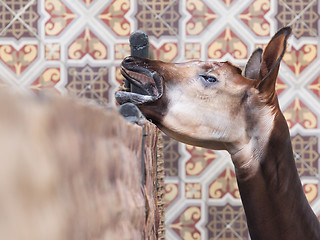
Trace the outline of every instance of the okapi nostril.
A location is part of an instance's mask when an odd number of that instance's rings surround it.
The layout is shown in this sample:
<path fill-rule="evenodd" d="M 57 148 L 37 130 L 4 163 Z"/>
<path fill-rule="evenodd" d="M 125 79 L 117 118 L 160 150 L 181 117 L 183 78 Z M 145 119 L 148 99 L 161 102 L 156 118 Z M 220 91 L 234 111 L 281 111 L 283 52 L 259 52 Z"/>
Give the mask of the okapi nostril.
<path fill-rule="evenodd" d="M 134 62 L 134 58 L 130 56 L 128 57 L 127 57 L 122 61 L 125 63 L 129 63 Z"/>

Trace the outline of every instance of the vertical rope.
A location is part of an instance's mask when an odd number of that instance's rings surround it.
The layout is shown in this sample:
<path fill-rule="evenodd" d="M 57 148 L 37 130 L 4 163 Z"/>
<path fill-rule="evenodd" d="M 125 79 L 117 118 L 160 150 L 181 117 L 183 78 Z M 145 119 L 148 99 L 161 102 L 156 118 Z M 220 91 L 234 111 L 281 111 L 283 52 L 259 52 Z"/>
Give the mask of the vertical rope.
<path fill-rule="evenodd" d="M 157 150 L 157 205 L 159 213 L 159 221 L 158 236 L 158 240 L 165 240 L 165 217 L 164 198 L 165 194 L 164 183 L 164 175 L 165 177 L 164 170 L 164 151 L 163 153 L 164 144 L 162 135 L 161 130 L 157 129 L 158 133 Z"/>

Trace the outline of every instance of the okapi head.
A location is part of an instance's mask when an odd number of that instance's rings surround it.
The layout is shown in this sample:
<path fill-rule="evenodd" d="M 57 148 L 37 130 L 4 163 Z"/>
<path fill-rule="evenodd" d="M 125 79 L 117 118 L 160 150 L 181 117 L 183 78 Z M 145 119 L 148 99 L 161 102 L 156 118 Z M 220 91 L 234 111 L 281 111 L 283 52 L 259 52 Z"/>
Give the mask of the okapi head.
<path fill-rule="evenodd" d="M 116 93 L 116 100 L 121 104 L 128 102 L 136 104 L 145 116 L 150 119 L 163 131 L 168 135 L 182 142 L 193 145 L 214 149 L 221 149 L 228 150 L 231 154 L 235 153 L 252 142 L 259 136 L 267 136 L 273 127 L 275 117 L 281 113 L 278 103 L 275 87 L 280 62 L 285 52 L 287 39 L 291 32 L 291 28 L 285 27 L 278 31 L 270 41 L 264 50 L 260 49 L 255 50 L 246 65 L 244 71 L 229 62 L 197 61 L 176 64 L 134 57 L 128 57 L 123 60 L 121 67 L 123 76 L 130 82 L 141 89 L 145 94 L 120 91 Z"/>

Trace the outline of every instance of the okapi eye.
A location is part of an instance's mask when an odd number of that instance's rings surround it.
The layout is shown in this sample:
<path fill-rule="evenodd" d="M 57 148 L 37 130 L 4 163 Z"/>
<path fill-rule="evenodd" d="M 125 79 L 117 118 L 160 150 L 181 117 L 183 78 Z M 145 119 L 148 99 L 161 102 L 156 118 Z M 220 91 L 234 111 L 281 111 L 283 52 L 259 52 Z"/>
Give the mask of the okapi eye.
<path fill-rule="evenodd" d="M 200 77 L 204 80 L 209 83 L 214 83 L 218 82 L 218 79 L 215 77 L 211 75 L 205 75 L 201 74 Z"/>

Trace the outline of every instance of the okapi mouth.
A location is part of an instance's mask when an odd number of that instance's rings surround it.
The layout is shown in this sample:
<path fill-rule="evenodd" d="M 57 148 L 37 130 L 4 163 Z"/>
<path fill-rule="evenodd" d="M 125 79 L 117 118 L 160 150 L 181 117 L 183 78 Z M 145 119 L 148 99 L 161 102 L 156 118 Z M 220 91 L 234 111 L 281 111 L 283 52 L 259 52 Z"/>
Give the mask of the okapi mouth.
<path fill-rule="evenodd" d="M 121 73 L 125 79 L 135 86 L 135 87 L 132 92 L 122 91 L 118 91 L 115 95 L 116 99 L 119 104 L 123 104 L 129 102 L 139 105 L 140 104 L 148 103 L 153 102 L 157 100 L 161 97 L 163 93 L 162 80 L 161 76 L 155 71 L 150 69 L 147 63 L 148 60 L 146 59 L 134 57 L 127 57 L 122 61 L 121 66 Z M 136 89 L 136 92 L 133 91 Z"/>

